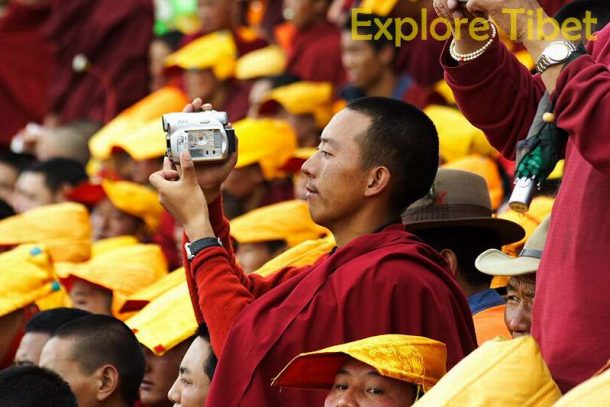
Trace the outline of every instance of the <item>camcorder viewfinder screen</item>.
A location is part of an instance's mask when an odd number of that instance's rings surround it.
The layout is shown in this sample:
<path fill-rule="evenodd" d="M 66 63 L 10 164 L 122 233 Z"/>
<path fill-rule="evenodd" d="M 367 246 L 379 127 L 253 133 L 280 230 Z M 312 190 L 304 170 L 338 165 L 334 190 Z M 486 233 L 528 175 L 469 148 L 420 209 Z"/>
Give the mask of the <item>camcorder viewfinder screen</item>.
<path fill-rule="evenodd" d="M 188 138 L 189 150 L 193 158 L 217 155 L 221 153 L 221 151 L 214 151 L 222 147 L 222 141 L 220 132 L 216 130 L 192 130 L 188 132 Z"/>

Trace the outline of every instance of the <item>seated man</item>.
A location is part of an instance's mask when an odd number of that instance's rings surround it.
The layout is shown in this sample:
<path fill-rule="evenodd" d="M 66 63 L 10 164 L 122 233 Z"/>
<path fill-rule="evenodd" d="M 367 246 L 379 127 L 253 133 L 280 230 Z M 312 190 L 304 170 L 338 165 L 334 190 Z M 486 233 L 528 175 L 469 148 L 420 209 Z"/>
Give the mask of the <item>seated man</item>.
<path fill-rule="evenodd" d="M 446 347 L 442 343 L 422 337 L 402 335 L 382 335 L 302 354 L 291 361 L 273 381 L 272 386 L 311 389 L 329 389 L 324 405 L 325 407 L 344 406 L 411 406 L 421 395 L 429 390 L 446 373 Z"/>
<path fill-rule="evenodd" d="M 2 407 L 78 407 L 75 396 L 70 387 L 58 374 L 50 370 L 34 366 L 16 366 L 0 371 L 0 392 L 2 399 Z"/>
<path fill-rule="evenodd" d="M 15 356 L 15 365 L 38 365 L 42 348 L 55 332 L 58 329 L 64 324 L 77 319 L 91 314 L 84 310 L 69 308 L 57 308 L 44 311 L 37 314 L 25 325 L 25 333 L 20 343 Z"/>
<path fill-rule="evenodd" d="M 446 343 L 449 368 L 476 347 L 473 324 L 465 298 L 440 255 L 404 229 L 399 220 L 403 210 L 429 190 L 436 174 L 438 158 L 438 139 L 432 122 L 419 110 L 403 102 L 385 98 L 361 98 L 335 115 L 323 132 L 319 149 L 302 167 L 307 179 L 307 200 L 312 220 L 332 231 L 338 247 L 309 267 L 284 269 L 267 278 L 245 274 L 236 264 L 230 239 L 229 225 L 223 215 L 220 185 L 239 158 L 235 155 L 222 164 L 199 166 L 197 173 L 189 154 L 183 154 L 181 160 L 182 179 L 166 161 L 164 170 L 151 176 L 151 182 L 160 192 L 160 201 L 184 228 L 189 239 L 186 272 L 198 321 L 209 324 L 213 350 L 223 358 L 210 391 L 208 406 L 262 405 L 285 406 L 304 406 L 321 405 L 325 395 L 319 392 L 279 391 L 268 386 L 269 382 L 286 363 L 291 355 L 380 334 L 395 333 L 424 336 Z M 196 100 L 186 110 L 201 109 L 202 101 Z"/>
<path fill-rule="evenodd" d="M 180 365 L 178 377 L 168 393 L 169 400 L 182 407 L 200 407 L 205 405 L 211 382 L 213 378 L 217 363 L 217 359 L 210 344 L 210 337 L 206 324 L 201 324 L 197 330 L 197 336 L 191 344 Z"/>
<path fill-rule="evenodd" d="M 518 258 L 511 257 L 495 249 L 487 250 L 479 255 L 475 263 L 477 269 L 483 273 L 495 276 L 510 276 L 507 287 L 507 303 L 504 318 L 507 327 L 513 337 L 530 335 L 531 327 L 531 316 L 536 286 L 536 273 L 538 269 L 546 242 L 551 217 L 549 215 L 539 226 L 528 240 Z"/>
<path fill-rule="evenodd" d="M 145 361 L 136 337 L 124 323 L 112 317 L 101 315 L 91 315 L 69 322 L 58 329 L 42 350 L 40 361 L 41 366 L 55 371 L 69 384 L 76 396 L 79 407 L 93 407 L 112 406 L 131 407 L 138 397 L 138 390 L 144 374 Z"/>

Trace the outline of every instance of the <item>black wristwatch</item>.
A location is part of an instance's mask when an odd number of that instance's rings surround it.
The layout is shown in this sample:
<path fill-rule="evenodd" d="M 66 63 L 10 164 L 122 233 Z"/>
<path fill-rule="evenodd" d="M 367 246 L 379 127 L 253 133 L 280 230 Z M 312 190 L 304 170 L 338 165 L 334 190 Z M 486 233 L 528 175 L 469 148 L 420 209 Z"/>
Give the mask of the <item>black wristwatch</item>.
<path fill-rule="evenodd" d="M 207 237 L 191 242 L 185 243 L 185 249 L 188 261 L 190 261 L 200 252 L 205 249 L 209 247 L 223 247 L 222 243 L 220 238 L 214 237 Z"/>

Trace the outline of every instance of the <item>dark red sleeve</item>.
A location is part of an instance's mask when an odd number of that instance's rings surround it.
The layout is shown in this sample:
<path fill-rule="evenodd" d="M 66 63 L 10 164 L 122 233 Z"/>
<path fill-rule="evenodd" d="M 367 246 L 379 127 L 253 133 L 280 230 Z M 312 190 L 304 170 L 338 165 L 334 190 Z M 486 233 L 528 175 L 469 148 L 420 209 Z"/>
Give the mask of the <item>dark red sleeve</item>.
<path fill-rule="evenodd" d="M 534 77 L 496 37 L 490 48 L 480 57 L 470 62 L 460 65 L 449 55 L 447 42 L 440 60 L 445 70 L 445 79 L 454 92 L 460 110 L 472 124 L 484 131 L 490 143 L 507 158 L 514 160 L 517 141 L 526 137 L 536 112 L 538 103 L 545 90 L 544 84 L 538 76 Z"/>
<path fill-rule="evenodd" d="M 256 275 L 246 275 L 236 262 L 230 237 L 229 223 L 223 215 L 222 208 L 222 197 L 209 204 L 209 216 L 216 236 L 220 238 L 224 247 L 212 247 L 202 251 L 189 263 L 183 250 L 185 268 L 189 290 L 198 323 L 206 322 L 211 336 L 211 343 L 216 355 L 220 355 L 230 328 L 237 315 L 255 299 L 279 284 L 306 269 L 290 267 L 281 270 L 267 277 L 263 277 Z"/>
<path fill-rule="evenodd" d="M 610 132 L 608 128 L 610 121 L 610 71 L 607 64 L 610 63 L 610 55 L 604 55 L 606 64 L 598 62 L 591 55 L 585 55 L 570 63 L 559 77 L 555 88 L 557 124 L 569 133 L 581 155 L 595 168 L 606 176 L 610 176 Z M 596 56 L 595 49 L 596 44 L 608 46 L 610 42 L 610 27 L 602 32 L 606 34 L 604 42 L 601 37 L 596 41 L 592 41 L 590 49 L 592 55 Z"/>

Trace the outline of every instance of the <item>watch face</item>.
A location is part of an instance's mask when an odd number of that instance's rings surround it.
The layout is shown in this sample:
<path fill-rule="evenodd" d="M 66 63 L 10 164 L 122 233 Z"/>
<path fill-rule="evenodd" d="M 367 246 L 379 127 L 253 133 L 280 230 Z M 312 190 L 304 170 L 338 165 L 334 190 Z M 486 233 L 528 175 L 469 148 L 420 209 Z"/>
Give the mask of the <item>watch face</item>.
<path fill-rule="evenodd" d="M 557 42 L 550 44 L 547 48 L 544 53 L 551 61 L 556 62 L 560 62 L 565 60 L 569 57 L 571 50 L 567 45 L 562 42 Z"/>

